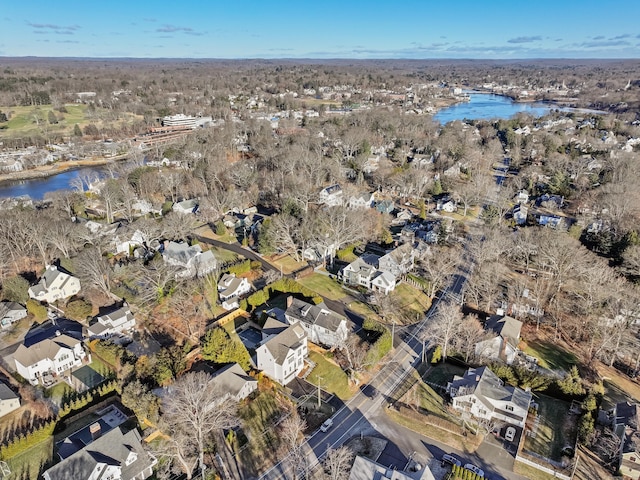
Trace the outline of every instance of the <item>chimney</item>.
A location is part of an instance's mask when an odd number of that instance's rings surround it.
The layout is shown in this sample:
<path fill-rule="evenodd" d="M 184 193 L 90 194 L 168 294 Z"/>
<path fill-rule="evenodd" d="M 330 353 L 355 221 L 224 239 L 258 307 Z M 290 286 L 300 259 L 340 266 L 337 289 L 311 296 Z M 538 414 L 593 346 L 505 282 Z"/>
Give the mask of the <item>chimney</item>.
<path fill-rule="evenodd" d="M 287 298 L 286 304 L 287 308 L 291 307 L 293 302 L 293 296 L 289 295 Z"/>
<path fill-rule="evenodd" d="M 61 334 L 60 330 L 56 330 L 55 333 L 56 337 L 61 336 Z"/>
<path fill-rule="evenodd" d="M 101 427 L 100 423 L 96 422 L 96 423 L 91 424 L 89 428 L 92 440 L 94 440 L 98 439 L 101 435 Z"/>

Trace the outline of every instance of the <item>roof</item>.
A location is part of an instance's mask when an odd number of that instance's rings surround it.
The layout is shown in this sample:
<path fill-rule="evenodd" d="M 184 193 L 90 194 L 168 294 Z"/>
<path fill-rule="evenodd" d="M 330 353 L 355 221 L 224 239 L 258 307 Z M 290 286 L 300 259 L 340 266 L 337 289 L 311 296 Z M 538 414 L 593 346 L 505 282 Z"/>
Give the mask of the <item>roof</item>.
<path fill-rule="evenodd" d="M 213 374 L 213 381 L 220 392 L 229 394 L 233 396 L 237 396 L 247 382 L 257 382 L 257 380 L 247 375 L 237 362 L 224 367 Z"/>
<path fill-rule="evenodd" d="M 0 400 L 10 400 L 15 399 L 20 397 L 4 383 L 0 381 Z"/>
<path fill-rule="evenodd" d="M 21 343 L 12 357 L 17 361 L 26 367 L 45 359 L 53 359 L 61 348 L 68 349 L 73 349 L 80 341 L 66 335 L 62 334 L 52 339 L 46 339 L 36 344 L 27 347 Z"/>
<path fill-rule="evenodd" d="M 528 409 L 532 396 L 531 392 L 527 392 L 519 388 L 504 385 L 504 382 L 497 377 L 488 367 L 482 367 L 474 369 L 472 367 L 465 372 L 464 377 L 455 377 L 453 382 L 450 383 L 450 388 L 457 390 L 457 396 L 475 394 L 488 408 L 493 409 L 493 403 L 491 400 L 510 402 L 526 411 Z"/>
<path fill-rule="evenodd" d="M 119 427 L 109 431 L 46 471 L 43 476 L 50 480 L 64 480 L 71 478 L 78 480 L 89 479 L 95 468 L 100 463 L 121 467 L 121 480 L 129 480 L 146 468 L 154 464 L 156 460 L 146 453 L 141 444 L 141 437 L 137 430 L 132 430 L 126 433 Z M 130 465 L 126 465 L 126 461 L 132 451 L 138 456 Z"/>
<path fill-rule="evenodd" d="M 1 302 L 0 303 L 0 318 L 12 311 L 26 311 L 26 308 L 20 304 L 15 302 L 7 301 L 3 301 Z"/>
<path fill-rule="evenodd" d="M 133 319 L 133 316 L 128 305 L 125 305 L 107 314 L 97 317 L 97 318 L 100 323 L 109 324 L 113 325 L 113 324 L 117 323 L 117 320 L 124 319 L 127 321 Z"/>
<path fill-rule="evenodd" d="M 202 253 L 202 248 L 198 245 L 189 246 L 187 243 L 180 243 L 171 241 L 166 244 L 163 255 L 179 262 L 184 265 L 187 265 L 193 258 Z"/>
<path fill-rule="evenodd" d="M 402 471 L 386 467 L 375 462 L 367 458 L 360 456 L 356 456 L 349 476 L 349 480 L 433 480 L 434 477 L 429 468 L 425 466 L 421 471 L 413 472 Z"/>
<path fill-rule="evenodd" d="M 512 345 L 517 347 L 519 341 L 521 330 L 523 323 L 509 316 L 501 316 L 495 315 L 488 318 L 485 323 L 485 328 L 487 331 L 491 331 L 507 340 Z"/>
<path fill-rule="evenodd" d="M 640 443 L 640 433 L 638 429 L 639 424 L 638 419 L 638 409 L 636 403 L 623 402 L 616 404 L 616 417 L 615 424 L 624 426 L 624 441 L 622 447 L 622 453 L 635 452 L 637 447 Z"/>
<path fill-rule="evenodd" d="M 296 350 L 302 343 L 306 341 L 306 334 L 300 324 L 296 322 L 265 342 L 260 348 L 265 347 L 271 354 L 277 364 L 282 364 L 291 350 Z"/>
<path fill-rule="evenodd" d="M 234 296 L 242 284 L 245 279 L 236 277 L 235 274 L 224 274 L 221 278 L 219 284 L 222 288 L 220 294 L 225 297 Z"/>
<path fill-rule="evenodd" d="M 295 298 L 293 298 L 291 304 L 286 311 L 286 315 L 309 325 L 318 325 L 332 332 L 336 332 L 342 323 L 347 321 L 344 317 L 328 309 L 324 301 L 317 305 L 311 304 Z"/>
<path fill-rule="evenodd" d="M 77 340 L 81 340 L 83 337 L 83 326 L 78 322 L 64 318 L 58 318 L 54 321 L 48 320 L 39 325 L 37 325 L 30 329 L 26 334 L 23 342 L 24 346 L 29 347 L 45 340 L 46 339 L 52 339 L 58 336 L 58 333 L 71 337 Z"/>

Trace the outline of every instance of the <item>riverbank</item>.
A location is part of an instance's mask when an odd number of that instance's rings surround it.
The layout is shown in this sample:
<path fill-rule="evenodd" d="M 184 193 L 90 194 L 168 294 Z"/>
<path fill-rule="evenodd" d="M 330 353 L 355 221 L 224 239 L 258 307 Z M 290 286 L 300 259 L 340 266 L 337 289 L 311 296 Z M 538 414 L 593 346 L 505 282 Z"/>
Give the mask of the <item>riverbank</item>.
<path fill-rule="evenodd" d="M 92 167 L 100 167 L 114 162 L 126 160 L 128 158 L 126 154 L 110 157 L 94 157 L 78 160 L 61 161 L 50 164 L 40 166 L 30 169 L 14 172 L 9 172 L 0 174 L 0 185 L 10 182 L 25 180 L 29 180 L 49 177 L 81 168 Z"/>

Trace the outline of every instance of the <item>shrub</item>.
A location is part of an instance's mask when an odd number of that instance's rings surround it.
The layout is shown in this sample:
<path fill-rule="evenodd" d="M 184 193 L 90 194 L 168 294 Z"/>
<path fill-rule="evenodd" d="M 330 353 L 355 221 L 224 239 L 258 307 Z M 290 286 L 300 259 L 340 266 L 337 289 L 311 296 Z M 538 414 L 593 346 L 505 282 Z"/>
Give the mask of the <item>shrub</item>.
<path fill-rule="evenodd" d="M 222 220 L 220 220 L 215 223 L 214 227 L 214 231 L 216 235 L 221 236 L 225 235 L 227 233 L 227 229 Z"/>
<path fill-rule="evenodd" d="M 432 354 L 431 361 L 432 364 L 436 364 L 441 361 L 442 357 L 442 347 L 439 345 L 437 345 Z"/>
<path fill-rule="evenodd" d="M 2 284 L 2 296 L 7 300 L 25 304 L 29 299 L 28 291 L 29 283 L 25 278 L 19 275 L 16 275 L 5 280 Z"/>
<path fill-rule="evenodd" d="M 26 303 L 27 312 L 33 316 L 37 321 L 44 321 L 47 317 L 47 308 L 43 305 L 37 301 L 33 299 L 29 299 Z"/>

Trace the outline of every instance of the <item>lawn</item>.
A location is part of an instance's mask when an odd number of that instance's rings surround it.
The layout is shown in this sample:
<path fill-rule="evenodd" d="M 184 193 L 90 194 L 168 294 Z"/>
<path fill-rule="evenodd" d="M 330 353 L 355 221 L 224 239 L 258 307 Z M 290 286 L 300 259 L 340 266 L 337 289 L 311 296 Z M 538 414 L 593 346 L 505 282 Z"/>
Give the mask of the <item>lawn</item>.
<path fill-rule="evenodd" d="M 359 301 L 355 301 L 348 304 L 348 309 L 361 316 L 364 318 L 368 318 L 375 321 L 380 321 L 381 319 L 373 309 L 367 304 Z"/>
<path fill-rule="evenodd" d="M 514 473 L 524 476 L 532 480 L 551 480 L 558 477 L 556 477 L 550 474 L 542 471 L 518 461 L 516 461 L 514 465 Z"/>
<path fill-rule="evenodd" d="M 614 368 L 603 365 L 598 365 L 598 372 L 604 380 L 605 392 L 602 408 L 612 408 L 615 403 L 627 401 L 636 402 L 640 402 L 640 386 L 637 381 L 633 380 L 623 373 Z"/>
<path fill-rule="evenodd" d="M 568 371 L 571 366 L 575 365 L 578 361 L 574 354 L 565 350 L 554 343 L 542 340 L 534 340 L 526 342 L 526 346 L 524 352 L 537 358 L 541 367 L 551 370 L 557 370 Z"/>
<path fill-rule="evenodd" d="M 52 105 L 32 106 L 22 106 L 0 107 L 0 110 L 8 114 L 12 118 L 6 123 L 7 129 L 0 131 L 0 137 L 10 137 L 42 134 L 47 131 L 54 134 L 71 135 L 76 123 L 82 128 L 91 123 L 99 127 L 104 127 L 114 124 L 130 123 L 143 118 L 132 114 L 120 114 L 117 119 L 109 120 L 101 120 L 102 116 L 106 118 L 113 116 L 113 111 L 97 107 L 92 119 L 86 114 L 87 105 L 81 104 L 65 104 L 66 113 L 61 113 L 53 109 Z M 48 124 L 48 114 L 51 110 L 58 116 L 62 115 L 64 118 L 60 120 L 58 124 Z"/>
<path fill-rule="evenodd" d="M 235 262 L 240 258 L 237 254 L 231 251 L 224 249 L 216 247 L 211 247 L 210 249 L 220 264 L 221 263 L 231 263 Z"/>
<path fill-rule="evenodd" d="M 432 384 L 436 384 L 446 388 L 447 383 L 453 380 L 454 375 L 462 376 L 466 370 L 463 367 L 449 363 L 443 363 L 441 362 L 429 370 L 423 377 L 423 379 Z"/>
<path fill-rule="evenodd" d="M 45 395 L 51 399 L 54 403 L 59 405 L 62 403 L 63 399 L 67 399 L 70 395 L 74 393 L 75 391 L 67 382 L 61 381 L 46 391 Z"/>
<path fill-rule="evenodd" d="M 539 406 L 538 414 L 539 420 L 536 427 L 533 415 L 530 415 L 527 423 L 532 435 L 525 436 L 524 449 L 546 458 L 556 461 L 562 461 L 562 450 L 567 447 L 574 448 L 577 434 L 577 416 L 569 414 L 570 404 L 566 402 L 542 395 L 534 394 L 534 400 Z"/>
<path fill-rule="evenodd" d="M 314 351 L 309 351 L 309 357 L 316 365 L 307 378 L 309 382 L 315 385 L 320 384 L 321 388 L 331 393 L 333 393 L 341 399 L 346 400 L 352 397 L 354 392 L 350 389 L 346 373 L 336 364 L 328 360 L 321 354 Z"/>
<path fill-rule="evenodd" d="M 48 465 L 52 461 L 53 455 L 53 437 L 50 437 L 18 455 L 6 460 L 12 474 L 7 478 L 18 479 L 33 479 L 40 478 L 40 474 Z"/>
<path fill-rule="evenodd" d="M 420 319 L 431 306 L 431 301 L 428 296 L 416 288 L 405 283 L 400 283 L 395 289 L 392 294 L 398 302 L 402 318 L 404 323 L 409 324 L 413 323 Z"/>
<path fill-rule="evenodd" d="M 286 275 L 298 270 L 307 266 L 307 262 L 298 262 L 290 255 L 279 256 L 267 257 L 267 260 L 272 264 L 278 268 L 281 269 L 282 273 Z"/>
<path fill-rule="evenodd" d="M 313 273 L 313 274 L 305 277 L 298 280 L 299 283 L 323 296 L 332 300 L 339 300 L 345 297 L 346 293 L 338 283 L 327 276 L 319 273 Z"/>

